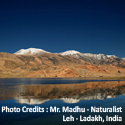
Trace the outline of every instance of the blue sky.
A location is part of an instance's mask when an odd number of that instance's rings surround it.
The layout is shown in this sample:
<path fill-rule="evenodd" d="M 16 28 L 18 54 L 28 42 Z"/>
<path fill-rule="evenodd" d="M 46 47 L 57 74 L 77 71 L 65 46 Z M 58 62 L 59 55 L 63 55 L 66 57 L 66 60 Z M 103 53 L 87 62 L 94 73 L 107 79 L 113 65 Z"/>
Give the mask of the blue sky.
<path fill-rule="evenodd" d="M 25 49 L 30 47 L 35 48 L 40 48 L 53 53 L 63 52 L 67 50 L 74 50 L 79 51 L 83 53 L 92 53 L 99 54 L 97 53 L 109 54 L 113 54 L 120 57 L 125 57 L 125 50 L 124 52 L 125 44 L 125 0 L 1 0 L 0 3 L 0 52 L 4 52 L 13 53 L 23 48 Z"/>

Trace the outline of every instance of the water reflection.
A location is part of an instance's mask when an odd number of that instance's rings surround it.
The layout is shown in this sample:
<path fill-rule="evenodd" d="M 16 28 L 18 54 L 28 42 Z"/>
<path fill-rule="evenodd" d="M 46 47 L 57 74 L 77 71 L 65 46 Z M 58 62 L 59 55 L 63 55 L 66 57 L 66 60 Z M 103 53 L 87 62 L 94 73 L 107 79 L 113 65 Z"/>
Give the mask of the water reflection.
<path fill-rule="evenodd" d="M 125 95 L 125 82 L 123 81 L 112 81 L 108 82 L 92 82 L 80 84 L 68 84 L 44 85 L 28 85 L 18 86 L 16 89 L 14 98 L 16 99 L 18 103 L 35 104 L 40 104 L 44 103 L 49 100 L 61 100 L 67 103 L 77 103 L 81 100 L 94 100 L 98 99 L 101 100 L 109 98 L 115 98 L 119 95 Z"/>
<path fill-rule="evenodd" d="M 47 102 L 45 101 L 54 100 L 61 100 L 65 102 L 66 103 L 77 103 L 81 100 L 101 100 L 109 98 L 115 98 L 119 95 L 125 95 L 125 81 L 108 81 L 106 82 L 90 82 L 77 84 L 55 84 L 39 85 L 41 84 L 35 85 L 22 85 L 10 86 L 10 84 L 0 84 L 0 100 L 3 100 L 16 99 L 18 103 L 35 104 L 41 104 Z"/>

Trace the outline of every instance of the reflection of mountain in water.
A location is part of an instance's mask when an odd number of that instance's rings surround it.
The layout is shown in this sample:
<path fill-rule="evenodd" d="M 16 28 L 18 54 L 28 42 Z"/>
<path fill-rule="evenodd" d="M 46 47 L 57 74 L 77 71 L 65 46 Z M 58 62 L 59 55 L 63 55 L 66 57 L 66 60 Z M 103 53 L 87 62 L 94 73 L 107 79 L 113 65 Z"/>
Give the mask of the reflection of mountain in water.
<path fill-rule="evenodd" d="M 78 98 L 58 98 L 61 100 L 65 102 L 66 103 L 77 103 L 81 100 L 96 100 L 97 99 L 102 100 L 108 98 L 115 98 L 118 96 L 114 95 L 113 96 L 111 95 L 106 96 L 105 94 L 103 95 L 100 93 L 95 94 L 97 95 L 86 96 L 82 96 Z M 34 99 L 34 97 L 26 97 L 28 98 L 21 96 L 20 97 L 16 97 L 17 102 L 19 103 L 34 104 L 41 104 L 47 102 L 45 101 L 49 101 L 49 98 L 48 100 L 40 99 Z"/>
<path fill-rule="evenodd" d="M 69 84 L 43 85 L 31 85 L 19 86 L 17 90 L 15 98 L 19 103 L 36 104 L 40 104 L 46 102 L 46 101 L 56 99 L 61 100 L 67 103 L 77 103 L 81 100 L 93 100 L 97 99 L 102 100 L 108 98 L 115 98 L 119 95 L 124 95 L 125 93 L 125 82 L 123 81 L 111 81 L 109 82 L 92 82 L 80 84 Z"/>
<path fill-rule="evenodd" d="M 23 104 L 24 103 L 33 105 L 34 104 L 41 104 L 46 102 L 47 101 L 49 100 L 37 99 L 36 99 L 29 97 L 31 98 L 26 98 L 22 96 L 18 97 L 16 97 L 17 102 Z"/>

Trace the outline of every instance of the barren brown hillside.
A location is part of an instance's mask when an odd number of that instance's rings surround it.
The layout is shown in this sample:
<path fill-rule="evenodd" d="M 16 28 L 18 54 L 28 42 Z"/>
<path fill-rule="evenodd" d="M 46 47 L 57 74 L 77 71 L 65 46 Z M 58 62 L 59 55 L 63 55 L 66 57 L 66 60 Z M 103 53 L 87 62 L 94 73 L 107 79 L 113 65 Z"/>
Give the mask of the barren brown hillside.
<path fill-rule="evenodd" d="M 88 60 L 87 61 L 83 59 L 79 58 L 75 58 L 68 56 L 63 56 L 59 54 L 46 53 L 41 55 L 30 56 L 22 55 L 18 55 L 6 53 L 0 53 L 0 77 L 103 77 L 108 76 L 113 77 L 117 76 L 117 77 L 125 75 L 125 60 L 117 60 L 109 59 L 108 64 L 106 60 L 102 62 L 97 61 L 97 63 L 94 62 L 94 63 Z"/>

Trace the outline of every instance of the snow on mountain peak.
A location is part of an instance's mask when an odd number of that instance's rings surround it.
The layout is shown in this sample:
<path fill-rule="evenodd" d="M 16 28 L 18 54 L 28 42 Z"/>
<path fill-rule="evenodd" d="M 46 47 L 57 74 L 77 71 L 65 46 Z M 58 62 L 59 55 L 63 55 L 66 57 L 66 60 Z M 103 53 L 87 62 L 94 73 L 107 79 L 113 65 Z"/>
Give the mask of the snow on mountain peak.
<path fill-rule="evenodd" d="M 110 55 L 100 54 L 84 53 L 80 53 L 79 51 L 71 50 L 69 50 L 64 52 L 59 53 L 60 55 L 65 56 L 70 56 L 74 58 L 83 58 L 81 57 L 87 58 L 85 57 L 89 58 L 88 57 L 92 59 L 103 60 L 109 58 L 115 58 L 113 59 L 120 58 L 114 55 Z M 30 48 L 26 49 L 21 49 L 13 54 L 20 55 L 40 55 L 46 53 L 51 53 L 49 52 L 48 52 L 42 49 L 34 48 Z"/>
<path fill-rule="evenodd" d="M 108 57 L 112 58 L 110 57 L 115 58 L 120 58 L 114 55 L 107 55 L 107 57 Z"/>
<path fill-rule="evenodd" d="M 41 49 L 33 48 L 29 48 L 27 49 L 22 49 L 14 53 L 14 54 L 19 55 L 32 55 L 46 53 L 50 53 L 46 51 Z"/>
<path fill-rule="evenodd" d="M 72 55 L 80 53 L 80 52 L 73 50 L 70 50 L 60 53 L 62 55 Z"/>
<path fill-rule="evenodd" d="M 108 57 L 104 54 L 97 54 L 87 53 L 83 53 L 83 55 L 88 57 L 93 58 L 100 60 L 102 59 L 106 59 Z"/>
<path fill-rule="evenodd" d="M 77 51 L 73 50 L 68 50 L 70 51 L 66 51 L 61 53 L 60 54 L 64 56 L 67 55 L 75 58 L 86 57 L 93 58 L 99 60 L 106 59 L 107 57 L 107 55 L 103 54 L 99 54 L 85 53 L 81 53 Z"/>

